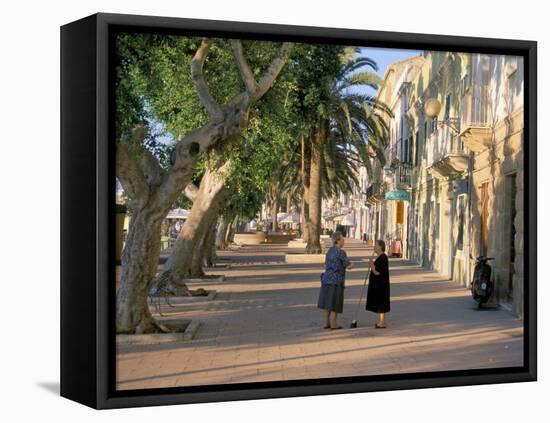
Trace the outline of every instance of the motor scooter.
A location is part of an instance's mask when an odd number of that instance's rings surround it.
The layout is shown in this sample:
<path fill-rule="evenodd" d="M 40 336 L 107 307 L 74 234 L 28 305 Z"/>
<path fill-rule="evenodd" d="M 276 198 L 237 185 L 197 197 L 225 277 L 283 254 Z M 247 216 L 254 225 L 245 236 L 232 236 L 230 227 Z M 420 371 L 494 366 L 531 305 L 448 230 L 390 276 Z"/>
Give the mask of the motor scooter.
<path fill-rule="evenodd" d="M 483 256 L 479 256 L 476 260 L 476 264 L 474 270 L 473 279 L 471 285 L 472 298 L 478 303 L 478 308 L 481 309 L 484 304 L 488 302 L 493 293 L 494 287 L 491 277 L 491 267 L 487 262 L 495 258 Z"/>

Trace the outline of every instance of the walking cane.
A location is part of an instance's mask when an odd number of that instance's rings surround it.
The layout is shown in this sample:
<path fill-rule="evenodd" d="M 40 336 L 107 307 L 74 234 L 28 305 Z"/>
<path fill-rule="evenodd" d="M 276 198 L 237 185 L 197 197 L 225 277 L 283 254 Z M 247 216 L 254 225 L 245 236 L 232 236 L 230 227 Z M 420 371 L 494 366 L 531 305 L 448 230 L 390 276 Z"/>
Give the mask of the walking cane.
<path fill-rule="evenodd" d="M 367 273 L 365 279 L 361 292 L 360 298 L 358 304 L 355 315 L 355 319 L 351 322 L 350 328 L 357 328 L 358 320 L 357 322 L 358 315 L 360 308 L 361 302 L 364 292 L 368 278 L 370 274 L 371 269 L 369 268 Z"/>

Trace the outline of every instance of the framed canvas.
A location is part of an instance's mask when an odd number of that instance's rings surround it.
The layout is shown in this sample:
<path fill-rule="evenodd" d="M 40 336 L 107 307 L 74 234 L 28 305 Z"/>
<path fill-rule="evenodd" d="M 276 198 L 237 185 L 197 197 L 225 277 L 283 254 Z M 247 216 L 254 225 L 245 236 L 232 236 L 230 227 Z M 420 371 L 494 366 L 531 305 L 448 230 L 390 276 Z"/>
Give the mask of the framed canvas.
<path fill-rule="evenodd" d="M 61 395 L 95 409 L 531 381 L 536 380 L 536 42 L 527 41 L 108 14 L 96 14 L 61 27 Z"/>

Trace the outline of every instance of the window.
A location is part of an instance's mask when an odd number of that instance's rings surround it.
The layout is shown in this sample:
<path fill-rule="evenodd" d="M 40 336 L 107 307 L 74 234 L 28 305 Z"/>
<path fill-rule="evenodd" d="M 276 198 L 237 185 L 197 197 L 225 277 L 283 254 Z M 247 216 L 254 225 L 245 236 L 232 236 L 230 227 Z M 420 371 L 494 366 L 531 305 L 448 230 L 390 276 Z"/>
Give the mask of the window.
<path fill-rule="evenodd" d="M 401 159 L 403 163 L 407 163 L 410 161 L 409 148 L 409 142 L 410 144 L 409 138 L 407 138 L 403 140 L 403 144 L 401 154 Z"/>
<path fill-rule="evenodd" d="M 438 119 L 438 118 L 436 115 L 432 120 L 431 131 L 432 133 L 437 131 Z"/>
<path fill-rule="evenodd" d="M 420 162 L 419 158 L 420 158 L 419 154 L 420 148 L 420 142 L 419 131 L 417 131 L 415 135 L 415 155 L 414 164 L 415 166 L 419 166 L 419 162 Z"/>
<path fill-rule="evenodd" d="M 509 247 L 509 261 L 508 284 L 508 300 L 513 301 L 513 279 L 515 272 L 515 265 L 516 251 L 515 247 L 516 233 L 515 219 L 517 214 L 516 201 L 517 188 L 516 183 L 516 173 L 506 176 L 508 191 L 508 216 L 509 220 L 508 225 Z"/>
<path fill-rule="evenodd" d="M 517 71 L 517 59 L 513 57 L 506 57 L 505 60 L 504 69 L 506 77 L 509 79 L 513 78 L 516 75 Z"/>
<path fill-rule="evenodd" d="M 462 77 L 461 82 L 461 96 L 464 96 L 469 87 L 470 83 L 469 75 L 467 73 Z"/>
<path fill-rule="evenodd" d="M 435 205 L 435 221 L 434 225 L 435 227 L 435 231 L 436 247 L 438 244 L 439 237 L 440 231 L 440 204 L 438 201 Z"/>
<path fill-rule="evenodd" d="M 463 251 L 464 234 L 465 216 L 465 197 L 466 196 L 462 195 L 458 197 L 458 204 L 457 208 L 458 208 L 457 214 L 458 218 L 458 223 L 457 244 L 457 250 Z"/>
<path fill-rule="evenodd" d="M 415 220 L 414 237 L 417 250 L 419 247 L 419 241 L 418 232 L 420 227 L 419 222 L 419 213 L 417 208 L 415 211 Z"/>
<path fill-rule="evenodd" d="M 449 120 L 450 116 L 450 109 L 451 107 L 452 95 L 450 91 L 446 96 L 445 101 L 445 110 L 444 119 L 445 121 Z"/>
<path fill-rule="evenodd" d="M 480 248 L 481 255 L 485 256 L 487 254 L 488 246 L 488 190 L 488 182 L 486 182 L 481 185 L 480 190 L 481 219 Z"/>
<path fill-rule="evenodd" d="M 427 157 L 427 151 L 426 144 L 427 146 L 428 129 L 428 125 L 427 121 L 424 121 L 424 127 L 423 146 L 423 158 L 426 159 Z"/>

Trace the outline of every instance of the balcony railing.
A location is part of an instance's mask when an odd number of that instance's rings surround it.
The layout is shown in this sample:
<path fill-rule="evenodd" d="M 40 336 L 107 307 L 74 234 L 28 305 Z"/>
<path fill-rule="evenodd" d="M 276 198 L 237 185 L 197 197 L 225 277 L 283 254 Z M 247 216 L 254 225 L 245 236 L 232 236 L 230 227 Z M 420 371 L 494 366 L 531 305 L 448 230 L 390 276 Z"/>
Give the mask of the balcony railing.
<path fill-rule="evenodd" d="M 427 142 L 427 157 L 426 164 L 431 173 L 436 177 L 440 177 L 445 178 L 458 176 L 466 170 L 468 165 L 468 159 L 464 147 L 463 141 L 461 136 L 457 135 L 455 131 L 448 125 L 441 125 L 436 132 L 432 133 Z"/>
<path fill-rule="evenodd" d="M 401 165 L 396 167 L 394 171 L 394 182 L 395 186 L 409 188 L 412 182 L 411 174 L 412 176 L 412 169 L 408 166 Z"/>
<path fill-rule="evenodd" d="M 426 145 L 426 152 L 427 154 L 426 163 L 428 167 L 441 160 L 450 154 L 465 154 L 464 145 L 461 137 L 456 134 L 448 125 L 441 125 L 436 132 L 434 132 L 428 137 Z"/>
<path fill-rule="evenodd" d="M 481 151 L 490 146 L 492 139 L 492 132 L 490 120 L 490 100 L 487 86 L 477 85 L 471 85 L 464 95 L 461 104 L 460 123 L 461 135 L 467 148 L 475 152 Z"/>

